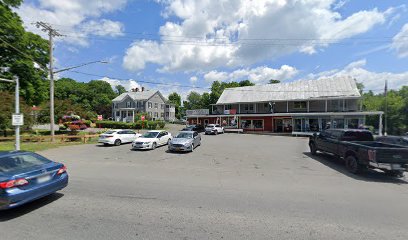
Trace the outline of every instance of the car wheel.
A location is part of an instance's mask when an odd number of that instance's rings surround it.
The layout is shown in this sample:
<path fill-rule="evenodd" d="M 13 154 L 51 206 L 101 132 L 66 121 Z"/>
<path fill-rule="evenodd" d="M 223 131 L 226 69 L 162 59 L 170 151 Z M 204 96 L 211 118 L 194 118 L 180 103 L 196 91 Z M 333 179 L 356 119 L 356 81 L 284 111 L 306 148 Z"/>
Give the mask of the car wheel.
<path fill-rule="evenodd" d="M 167 145 L 169 145 L 171 140 L 170 137 L 167 142 Z"/>
<path fill-rule="evenodd" d="M 317 149 L 315 143 L 310 143 L 309 145 L 311 154 L 314 155 L 318 154 L 317 153 Z"/>
<path fill-rule="evenodd" d="M 354 174 L 357 174 L 361 172 L 362 168 L 360 164 L 359 164 L 357 159 L 353 156 L 348 156 L 346 159 L 346 167 L 348 171 Z"/>
<path fill-rule="evenodd" d="M 121 144 L 121 140 L 120 139 L 116 139 L 114 143 L 115 146 L 120 146 Z"/>
<path fill-rule="evenodd" d="M 213 133 L 216 135 L 218 135 L 218 131 L 217 130 Z"/>
<path fill-rule="evenodd" d="M 157 145 L 157 143 L 155 141 L 152 145 L 152 150 L 156 149 Z"/>
<path fill-rule="evenodd" d="M 108 146 L 110 144 L 106 143 L 103 143 L 104 146 Z"/>

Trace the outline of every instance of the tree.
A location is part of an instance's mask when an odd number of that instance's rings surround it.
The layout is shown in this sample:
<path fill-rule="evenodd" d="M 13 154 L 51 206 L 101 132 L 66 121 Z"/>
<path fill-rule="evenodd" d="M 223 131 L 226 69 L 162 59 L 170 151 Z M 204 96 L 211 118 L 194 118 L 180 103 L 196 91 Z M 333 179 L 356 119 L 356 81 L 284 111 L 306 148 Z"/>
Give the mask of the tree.
<path fill-rule="evenodd" d="M 78 82 L 72 79 L 68 78 L 63 78 L 55 82 L 55 98 L 61 100 L 71 99 L 73 105 L 80 105 L 82 109 L 94 113 L 94 115 L 99 114 L 106 116 L 111 116 L 111 110 L 112 99 L 116 97 L 117 95 L 113 90 L 110 84 L 104 81 L 96 80 L 91 81 L 87 83 Z"/>
<path fill-rule="evenodd" d="M 280 80 L 270 79 L 269 82 L 269 84 L 274 84 L 281 83 L 281 81 Z"/>
<path fill-rule="evenodd" d="M 48 50 L 48 41 L 43 39 L 39 36 L 24 30 L 21 19 L 12 9 L 18 7 L 22 1 L 18 0 L 2 0 L 0 3 L 0 66 L 8 70 L 1 74 L 8 79 L 14 76 L 18 76 L 20 80 L 20 94 L 28 104 L 39 104 L 48 98 L 48 90 L 47 71 L 46 66 L 49 61 Z M 0 90 L 13 91 L 13 87 L 8 85 L 1 85 Z M 40 64 L 40 68 L 35 66 Z"/>
<path fill-rule="evenodd" d="M 256 85 L 249 80 L 244 80 L 239 82 L 240 87 L 248 86 L 252 86 Z"/>
<path fill-rule="evenodd" d="M 125 88 L 121 85 L 117 85 L 115 88 L 118 95 L 122 94 L 123 93 L 127 92 Z"/>
<path fill-rule="evenodd" d="M 174 92 L 168 96 L 169 103 L 174 104 L 175 106 L 175 110 L 176 118 L 181 119 L 182 117 L 182 113 L 180 107 L 181 109 L 181 97 L 178 93 Z"/>
<path fill-rule="evenodd" d="M 202 104 L 201 99 L 202 99 L 200 94 L 194 91 L 193 91 L 189 93 L 187 97 L 187 102 L 184 103 L 187 103 L 187 107 L 185 104 L 186 109 L 200 109 L 202 108 Z"/>
<path fill-rule="evenodd" d="M 11 117 L 12 115 L 15 111 L 15 98 L 14 94 L 7 92 L 0 92 L 0 128 L 3 132 L 3 136 L 7 136 L 7 129 L 11 129 L 13 127 L 11 124 Z M 32 124 L 32 120 L 30 116 L 31 110 L 30 112 L 30 107 L 25 103 L 24 99 L 20 99 L 20 110 L 22 114 L 23 112 L 24 118 L 24 128 L 29 128 Z"/>

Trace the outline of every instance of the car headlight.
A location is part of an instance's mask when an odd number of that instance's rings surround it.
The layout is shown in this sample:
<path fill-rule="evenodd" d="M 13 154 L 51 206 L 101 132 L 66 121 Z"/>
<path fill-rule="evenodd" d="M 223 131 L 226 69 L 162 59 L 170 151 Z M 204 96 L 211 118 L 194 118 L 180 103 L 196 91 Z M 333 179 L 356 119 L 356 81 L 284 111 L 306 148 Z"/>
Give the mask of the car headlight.
<path fill-rule="evenodd" d="M 144 145 L 148 145 L 150 143 L 148 142 L 143 142 Z"/>
<path fill-rule="evenodd" d="M 188 147 L 192 144 L 188 143 L 185 143 L 184 146 L 186 147 Z"/>

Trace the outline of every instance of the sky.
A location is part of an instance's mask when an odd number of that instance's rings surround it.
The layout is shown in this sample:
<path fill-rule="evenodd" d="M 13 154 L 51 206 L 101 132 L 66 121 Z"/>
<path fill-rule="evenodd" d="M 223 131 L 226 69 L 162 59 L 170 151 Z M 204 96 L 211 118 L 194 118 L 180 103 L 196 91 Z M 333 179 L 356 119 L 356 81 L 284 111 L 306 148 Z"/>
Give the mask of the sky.
<path fill-rule="evenodd" d="M 127 89 L 143 86 L 148 89 L 160 90 L 165 96 L 174 91 L 185 97 L 190 91 L 204 92 L 209 91 L 212 81 L 239 81 L 248 79 L 257 84 L 266 84 L 271 78 L 289 82 L 304 79 L 315 79 L 338 76 L 351 76 L 365 85 L 365 90 L 381 92 L 387 79 L 389 89 L 398 89 L 403 85 L 408 85 L 408 4 L 406 0 L 384 0 L 380 1 L 360 0 L 214 0 L 114 0 L 26 0 L 16 11 L 23 20 L 26 29 L 47 38 L 33 23 L 39 21 L 48 23 L 65 36 L 55 38 L 55 66 L 59 69 L 92 61 L 105 60 L 108 64 L 97 63 L 61 73 L 57 77 L 69 77 L 82 82 L 99 79 L 109 82 L 113 87 L 120 84 Z"/>

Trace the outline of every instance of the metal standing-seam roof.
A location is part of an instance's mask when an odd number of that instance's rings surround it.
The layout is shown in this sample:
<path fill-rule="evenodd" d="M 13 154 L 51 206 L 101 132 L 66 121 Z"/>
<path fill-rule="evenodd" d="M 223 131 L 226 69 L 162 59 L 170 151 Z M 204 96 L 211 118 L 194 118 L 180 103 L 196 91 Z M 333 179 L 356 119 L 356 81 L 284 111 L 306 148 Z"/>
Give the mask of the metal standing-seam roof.
<path fill-rule="evenodd" d="M 122 101 L 128 96 L 134 100 L 146 100 L 150 98 L 156 93 L 159 91 L 153 91 L 145 90 L 147 91 L 131 92 L 127 92 L 123 93 L 112 100 L 112 102 L 120 102 Z"/>
<path fill-rule="evenodd" d="M 303 80 L 287 83 L 269 84 L 225 89 L 216 104 L 248 103 L 255 102 L 283 101 L 294 100 L 301 100 L 329 98 L 353 97 L 357 98 L 361 96 L 354 79 L 350 77 L 337 77 L 333 78 L 329 78 L 314 80 Z"/>

